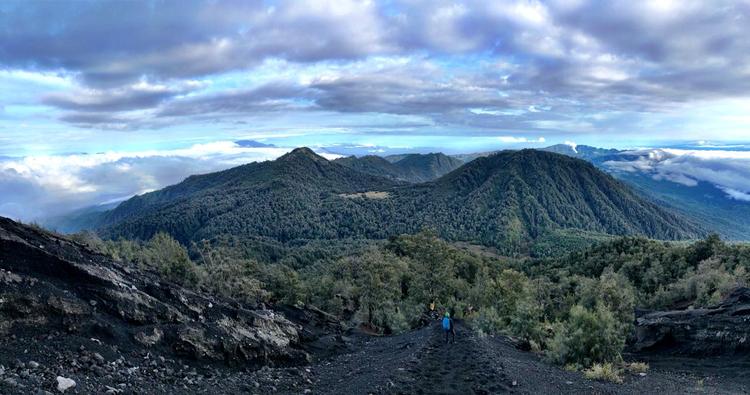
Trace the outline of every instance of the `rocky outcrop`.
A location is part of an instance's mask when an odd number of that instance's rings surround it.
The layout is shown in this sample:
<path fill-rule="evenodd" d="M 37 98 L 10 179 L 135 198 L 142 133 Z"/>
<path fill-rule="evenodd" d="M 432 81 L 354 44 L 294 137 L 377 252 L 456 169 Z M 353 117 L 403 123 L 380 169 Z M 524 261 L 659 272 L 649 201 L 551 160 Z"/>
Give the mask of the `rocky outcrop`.
<path fill-rule="evenodd" d="M 169 357 L 221 362 L 233 365 L 254 366 L 307 362 L 308 356 L 300 347 L 301 326 L 288 320 L 281 314 L 268 310 L 244 306 L 162 281 L 157 275 L 112 260 L 71 241 L 31 227 L 24 226 L 0 217 L 0 336 L 26 337 L 43 336 L 54 332 L 67 333 L 66 339 L 95 339 L 121 350 L 144 351 Z"/>
<path fill-rule="evenodd" d="M 633 348 L 637 351 L 656 351 L 695 356 L 742 353 L 750 353 L 750 288 L 737 288 L 719 304 L 710 308 L 655 312 L 643 315 L 636 320 L 636 341 Z"/>

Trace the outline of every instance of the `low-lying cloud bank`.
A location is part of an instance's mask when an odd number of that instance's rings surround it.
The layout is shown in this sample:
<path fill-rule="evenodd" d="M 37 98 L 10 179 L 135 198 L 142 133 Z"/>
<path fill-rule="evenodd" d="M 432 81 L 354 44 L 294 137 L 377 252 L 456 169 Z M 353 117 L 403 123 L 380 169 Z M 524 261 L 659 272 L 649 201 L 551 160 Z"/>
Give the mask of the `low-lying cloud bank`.
<path fill-rule="evenodd" d="M 216 171 L 246 163 L 274 159 L 291 150 L 291 148 L 267 147 L 250 147 L 230 141 L 221 141 L 205 144 L 197 144 L 185 149 L 123 153 L 115 152 L 59 156 L 30 156 L 22 158 L 0 158 L 0 215 L 27 221 L 43 219 L 92 205 L 112 203 L 143 193 L 177 183 L 190 175 Z"/>
<path fill-rule="evenodd" d="M 642 172 L 650 175 L 657 180 L 665 180 L 692 187 L 697 185 L 700 181 L 711 183 L 726 193 L 727 197 L 740 201 L 750 202 L 750 151 L 708 150 L 658 149 L 645 149 L 627 152 L 622 155 L 623 159 L 611 160 L 604 162 L 604 166 L 613 171 L 634 172 Z"/>

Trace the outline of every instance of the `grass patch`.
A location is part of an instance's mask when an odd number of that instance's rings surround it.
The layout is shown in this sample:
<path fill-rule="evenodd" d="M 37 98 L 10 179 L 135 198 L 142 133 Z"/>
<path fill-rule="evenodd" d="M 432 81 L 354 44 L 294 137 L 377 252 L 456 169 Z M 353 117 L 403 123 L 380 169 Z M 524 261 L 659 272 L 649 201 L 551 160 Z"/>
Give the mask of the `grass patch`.
<path fill-rule="evenodd" d="M 365 192 L 348 194 L 339 194 L 339 196 L 344 198 L 351 199 L 360 198 L 369 199 L 373 199 L 377 200 L 386 199 L 390 197 L 390 192 L 374 191 L 369 191 Z"/>
<path fill-rule="evenodd" d="M 649 369 L 649 365 L 647 363 L 643 362 L 633 362 L 628 364 L 627 365 L 626 363 L 625 368 L 628 372 L 636 374 L 642 373 L 646 373 Z"/>
<path fill-rule="evenodd" d="M 591 380 L 606 381 L 621 384 L 623 381 L 619 370 L 616 366 L 611 363 L 606 363 L 602 364 L 594 364 L 591 368 L 584 370 L 584 378 Z"/>

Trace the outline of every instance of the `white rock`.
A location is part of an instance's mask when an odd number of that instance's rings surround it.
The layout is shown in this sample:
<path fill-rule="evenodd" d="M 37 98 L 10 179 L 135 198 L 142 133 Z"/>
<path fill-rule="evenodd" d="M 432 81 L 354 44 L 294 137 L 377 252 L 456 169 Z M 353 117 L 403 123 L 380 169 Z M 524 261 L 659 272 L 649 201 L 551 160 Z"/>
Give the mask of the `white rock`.
<path fill-rule="evenodd" d="M 58 391 L 63 392 L 76 386 L 76 382 L 74 380 L 60 376 L 57 376 L 56 381 L 57 379 L 57 387 Z"/>

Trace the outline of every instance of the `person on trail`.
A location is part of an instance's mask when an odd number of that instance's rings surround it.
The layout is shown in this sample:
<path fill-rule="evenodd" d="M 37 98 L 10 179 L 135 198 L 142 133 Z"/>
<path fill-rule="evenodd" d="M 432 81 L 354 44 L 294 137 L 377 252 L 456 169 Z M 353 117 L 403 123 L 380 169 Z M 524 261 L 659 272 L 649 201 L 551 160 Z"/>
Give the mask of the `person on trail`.
<path fill-rule="evenodd" d="M 435 302 L 431 302 L 428 307 L 429 307 L 428 313 L 427 314 L 428 320 L 430 320 L 435 321 L 440 319 L 440 317 L 439 313 L 436 309 Z"/>
<path fill-rule="evenodd" d="M 449 335 L 451 336 L 450 341 L 451 344 L 455 342 L 455 329 L 454 322 L 449 312 L 445 312 L 442 322 L 442 327 L 445 334 L 445 339 L 446 345 L 449 341 Z"/>

